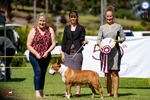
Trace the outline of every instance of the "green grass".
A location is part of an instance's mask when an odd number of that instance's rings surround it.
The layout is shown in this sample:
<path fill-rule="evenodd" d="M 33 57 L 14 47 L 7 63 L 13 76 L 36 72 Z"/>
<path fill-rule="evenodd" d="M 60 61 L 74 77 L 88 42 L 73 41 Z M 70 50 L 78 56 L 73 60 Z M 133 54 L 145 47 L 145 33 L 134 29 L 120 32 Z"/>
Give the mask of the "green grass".
<path fill-rule="evenodd" d="M 13 80 L 7 81 L 0 81 L 1 92 L 0 96 L 2 94 L 2 90 L 4 89 L 9 90 L 14 90 L 14 92 L 13 96 L 9 97 L 8 97 L 5 99 L 12 98 L 16 100 L 36 100 L 35 95 L 33 81 L 33 69 L 31 68 L 23 68 L 21 69 L 12 69 L 12 74 L 13 72 L 12 79 Z M 150 86 L 148 82 L 148 79 L 134 78 L 120 78 L 119 97 L 117 100 L 149 100 L 150 98 Z M 58 74 L 54 76 L 48 74 L 49 67 L 47 71 L 45 85 L 44 93 L 49 96 L 46 98 L 42 98 L 42 100 L 69 100 L 63 97 L 62 97 L 64 93 L 65 88 L 65 84 L 62 82 L 61 78 L 62 77 Z M 86 86 L 82 86 L 81 91 L 81 96 L 82 97 L 78 98 L 74 96 L 75 94 L 76 87 L 72 87 L 72 91 L 73 97 L 70 99 L 77 100 L 91 100 L 91 90 Z M 103 92 L 105 96 L 106 94 L 106 89 L 104 81 L 104 77 L 100 78 L 102 86 L 103 86 Z M 112 97 L 107 97 L 109 98 L 104 98 L 104 100 L 116 100 L 116 99 Z M 100 99 L 99 96 L 98 91 L 97 94 L 95 96 L 94 100 L 98 100 Z M 27 66 L 30 66 L 30 64 L 27 64 Z"/>
<path fill-rule="evenodd" d="M 123 26 L 128 26 L 129 27 L 133 26 L 138 25 L 140 24 L 142 20 L 137 21 L 139 20 L 133 20 L 125 19 L 127 20 L 123 19 L 116 18 L 116 22 L 122 25 Z"/>

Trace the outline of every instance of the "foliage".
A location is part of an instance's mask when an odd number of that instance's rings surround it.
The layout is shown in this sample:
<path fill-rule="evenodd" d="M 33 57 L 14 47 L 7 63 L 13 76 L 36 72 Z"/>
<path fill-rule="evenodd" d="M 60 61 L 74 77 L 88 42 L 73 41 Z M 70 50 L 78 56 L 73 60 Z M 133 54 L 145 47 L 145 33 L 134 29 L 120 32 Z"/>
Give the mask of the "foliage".
<path fill-rule="evenodd" d="M 135 30 L 134 30 L 133 26 L 123 26 L 123 29 L 126 30 L 130 30 L 137 31 Z"/>
<path fill-rule="evenodd" d="M 135 20 L 136 19 L 132 12 L 128 10 L 122 9 L 118 9 L 115 13 L 116 18 L 128 19 Z"/>
<path fill-rule="evenodd" d="M 101 4 L 100 0 L 47 0 L 49 9 L 48 7 L 49 12 L 53 14 L 54 15 L 63 15 L 67 13 L 67 11 L 74 10 L 75 10 L 84 14 L 86 14 L 99 15 L 100 13 L 100 4 Z M 23 11 L 27 11 L 25 10 L 24 10 L 24 6 L 32 7 L 33 9 L 33 0 L 2 0 L 0 1 L 0 5 L 3 9 L 4 8 L 10 11 L 11 11 L 11 6 L 16 8 L 21 6 Z M 123 9 L 128 10 L 126 11 L 132 10 L 133 13 L 134 11 L 133 6 L 134 6 L 131 2 L 135 0 L 106 0 L 108 1 L 102 0 L 106 2 L 107 2 L 105 6 L 104 4 L 104 11 L 106 7 L 106 6 L 111 5 L 113 5 L 116 9 L 117 10 Z M 44 9 L 42 10 L 44 11 L 46 7 L 45 6 L 46 0 L 36 0 L 37 7 Z M 134 14 L 129 14 L 125 17 L 129 18 L 134 19 Z M 143 0 L 137 0 L 137 3 L 135 4 L 139 5 L 142 1 Z M 120 15 L 119 14 L 121 13 L 117 14 L 118 18 L 122 18 L 125 16 Z M 140 10 L 141 8 L 139 7 L 135 10 Z M 148 20 L 150 19 L 149 17 Z M 126 14 L 125 12 L 124 14 Z M 122 16 L 120 17 L 118 16 Z"/>
<path fill-rule="evenodd" d="M 86 0 L 82 1 L 83 6 L 82 4 L 82 9 L 79 11 L 84 11 L 84 13 L 88 13 L 94 15 L 95 15 L 95 16 L 100 14 L 100 4 L 99 0 Z"/>
<path fill-rule="evenodd" d="M 27 27 L 19 28 L 17 30 L 20 37 L 20 41 L 22 46 L 22 53 L 27 49 L 26 44 L 28 34 L 30 30 L 30 27 L 26 26 Z"/>
<path fill-rule="evenodd" d="M 13 1 L 14 0 L 0 0 L 0 6 L 5 9 L 9 12 L 11 12 L 12 9 L 11 4 Z"/>
<path fill-rule="evenodd" d="M 62 0 L 53 0 L 53 2 L 51 3 L 54 3 L 50 5 L 53 6 L 53 4 L 55 4 L 55 8 L 51 7 L 51 10 L 54 15 L 60 14 L 61 9 L 62 11 L 62 6 L 60 5 L 62 2 Z"/>
<path fill-rule="evenodd" d="M 8 17 L 9 21 L 11 21 L 13 17 L 13 14 L 11 14 L 12 9 L 11 4 L 13 1 L 14 0 L 0 0 L 0 9 L 1 7 L 5 9 L 6 13 L 5 12 L 7 19 Z"/>
<path fill-rule="evenodd" d="M 57 59 L 58 59 L 60 63 L 63 63 L 61 59 L 61 53 L 60 55 L 56 54 L 54 55 L 52 55 L 50 62 L 51 63 L 55 63 Z"/>
<path fill-rule="evenodd" d="M 25 65 L 24 62 L 23 56 L 25 56 L 23 54 L 19 52 L 19 53 L 15 55 L 15 56 L 11 62 L 10 66 L 11 65 L 13 67 L 19 67 Z M 18 55 L 18 59 L 17 57 Z"/>
<path fill-rule="evenodd" d="M 56 36 L 56 41 L 60 44 L 61 44 L 63 36 L 63 33 L 59 32 L 59 36 Z"/>
<path fill-rule="evenodd" d="M 146 29 L 145 28 L 143 25 L 139 24 L 140 25 L 135 25 L 134 28 L 134 30 L 138 31 L 142 31 Z"/>
<path fill-rule="evenodd" d="M 143 19 L 143 22 L 142 20 L 140 24 L 143 26 L 147 26 L 146 20 L 145 22 Z"/>
<path fill-rule="evenodd" d="M 130 4 L 129 0 L 107 0 L 108 4 L 110 4 L 116 7 L 116 8 L 120 8 L 129 9 L 131 8 L 131 4 Z"/>

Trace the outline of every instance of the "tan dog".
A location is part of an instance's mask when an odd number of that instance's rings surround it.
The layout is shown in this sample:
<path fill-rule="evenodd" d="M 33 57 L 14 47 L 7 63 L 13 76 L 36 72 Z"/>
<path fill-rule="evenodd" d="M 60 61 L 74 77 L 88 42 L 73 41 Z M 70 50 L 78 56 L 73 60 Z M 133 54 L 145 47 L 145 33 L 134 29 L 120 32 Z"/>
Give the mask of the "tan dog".
<path fill-rule="evenodd" d="M 99 91 L 101 99 L 102 97 L 103 99 L 103 94 L 101 88 L 99 76 L 96 72 L 89 70 L 74 70 L 59 63 L 58 59 L 56 62 L 56 63 L 53 64 L 49 71 L 49 74 L 53 75 L 57 73 L 60 73 L 62 77 L 63 82 L 66 84 L 67 88 L 68 92 L 67 90 L 67 96 L 65 97 L 70 98 L 71 91 L 71 87 L 75 85 L 89 85 L 89 86 L 92 91 L 92 98 L 94 98 L 94 94 L 96 93 L 95 89 L 97 89 Z"/>

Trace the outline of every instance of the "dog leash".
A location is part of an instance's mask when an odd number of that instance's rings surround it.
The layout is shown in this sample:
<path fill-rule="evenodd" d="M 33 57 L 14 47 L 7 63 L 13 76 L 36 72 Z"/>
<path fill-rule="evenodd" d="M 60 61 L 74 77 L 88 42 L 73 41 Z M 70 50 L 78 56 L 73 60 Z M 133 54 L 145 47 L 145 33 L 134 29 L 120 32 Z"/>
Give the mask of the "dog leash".
<path fill-rule="evenodd" d="M 72 58 L 72 60 L 81 49 L 85 44 L 83 44 L 74 55 Z"/>
<path fill-rule="evenodd" d="M 74 58 L 81 49 L 85 44 L 83 44 L 73 56 L 68 63 Z"/>

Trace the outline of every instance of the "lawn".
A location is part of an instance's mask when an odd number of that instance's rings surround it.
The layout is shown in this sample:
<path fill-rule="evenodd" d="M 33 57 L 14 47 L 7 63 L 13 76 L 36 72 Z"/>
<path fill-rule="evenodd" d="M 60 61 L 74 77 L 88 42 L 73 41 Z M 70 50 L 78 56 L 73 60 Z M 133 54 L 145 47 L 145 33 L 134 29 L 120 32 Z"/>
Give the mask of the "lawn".
<path fill-rule="evenodd" d="M 2 96 L 6 99 L 19 100 L 36 100 L 35 95 L 33 83 L 33 71 L 30 65 L 30 64 L 27 65 L 30 67 L 24 68 L 16 68 L 12 69 L 12 80 L 8 81 L 0 81 L 1 91 L 1 96 L 8 91 L 13 90 L 14 90 L 14 94 L 10 96 Z M 148 83 L 148 79 L 134 78 L 120 78 L 119 96 L 118 100 L 149 100 L 150 98 L 150 84 Z M 41 98 L 44 100 L 67 100 L 67 99 L 63 97 L 64 92 L 65 88 L 65 84 L 62 82 L 61 78 L 62 77 L 58 74 L 54 76 L 48 74 L 48 71 L 50 67 L 49 65 L 46 76 L 45 87 L 44 91 L 45 93 L 48 97 L 46 98 Z M 81 97 L 79 98 L 75 97 L 75 87 L 72 87 L 72 91 L 73 97 L 70 99 L 77 100 L 91 100 L 91 90 L 86 86 L 82 86 L 81 93 Z M 104 81 L 104 77 L 100 78 L 102 86 L 103 86 L 103 92 L 105 96 L 106 94 L 106 89 Z M 97 94 L 95 96 L 94 100 L 98 100 L 100 99 L 99 96 L 98 91 Z M 103 99 L 107 100 L 115 100 L 115 98 L 111 97 L 108 97 Z"/>

